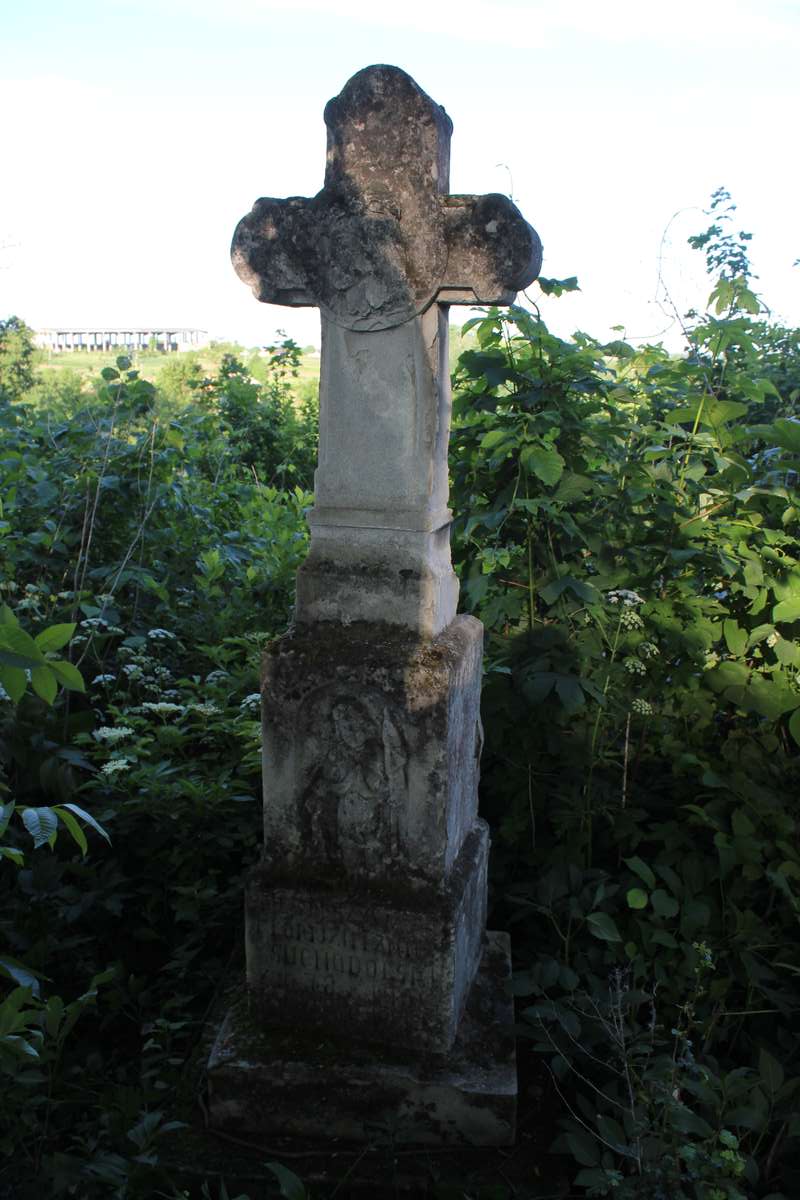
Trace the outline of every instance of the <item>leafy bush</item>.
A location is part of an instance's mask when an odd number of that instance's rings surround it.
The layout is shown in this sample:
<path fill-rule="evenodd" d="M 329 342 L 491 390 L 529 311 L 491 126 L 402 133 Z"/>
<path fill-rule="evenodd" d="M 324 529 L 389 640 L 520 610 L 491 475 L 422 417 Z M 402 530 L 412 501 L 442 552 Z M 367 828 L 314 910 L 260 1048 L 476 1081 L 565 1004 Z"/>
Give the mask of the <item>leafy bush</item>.
<path fill-rule="evenodd" d="M 712 311 L 694 321 L 682 359 L 660 348 L 598 343 L 584 334 L 564 343 L 527 311 L 491 312 L 473 323 L 479 345 L 459 360 L 452 459 L 457 556 L 464 600 L 487 626 L 483 803 L 500 832 L 500 878 L 515 930 L 523 1021 L 569 1108 L 559 1145 L 583 1165 L 577 1181 L 595 1195 L 740 1198 L 746 1186 L 763 1192 L 797 1168 L 800 1055 L 793 1027 L 798 1011 L 800 883 L 797 798 L 800 793 L 800 568 L 796 538 L 800 426 L 792 414 L 797 395 L 779 396 L 773 347 L 797 345 L 793 334 L 766 326 L 746 274 L 742 243 L 713 228 L 704 245 L 721 273 L 711 297 Z M 797 363 L 781 362 L 783 376 L 796 378 Z"/>
<path fill-rule="evenodd" d="M 0 923 L 0 1048 L 12 1049 L 1 1057 L 0 1123 L 20 1194 L 151 1195 L 159 1176 L 156 1145 L 175 1125 L 164 1116 L 164 1101 L 200 1023 L 216 976 L 240 939 L 241 875 L 258 851 L 260 823 L 259 657 L 264 642 L 288 623 L 295 572 L 305 553 L 307 495 L 298 488 L 283 492 L 261 483 L 240 455 L 234 434 L 208 402 L 176 411 L 121 357 L 71 415 L 19 401 L 0 405 L 4 451 L 0 465 L 3 540 L 0 544 L 0 766 L 5 794 L 3 856 L 19 868 L 0 876 L 4 910 Z M 78 1019 L 103 986 L 93 1028 Z M 231 363 L 211 385 L 220 392 L 236 366 Z M 24 840 L 32 833 L 42 848 L 29 857 Z M 59 822 L 75 842 L 52 841 Z M 10 821 L 15 803 L 24 822 Z"/>

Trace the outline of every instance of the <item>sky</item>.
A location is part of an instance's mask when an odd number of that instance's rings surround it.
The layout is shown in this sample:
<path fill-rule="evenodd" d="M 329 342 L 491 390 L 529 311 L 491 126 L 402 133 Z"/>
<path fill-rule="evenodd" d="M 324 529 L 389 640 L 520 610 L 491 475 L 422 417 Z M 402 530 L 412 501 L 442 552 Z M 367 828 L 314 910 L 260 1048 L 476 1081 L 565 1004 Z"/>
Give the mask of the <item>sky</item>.
<path fill-rule="evenodd" d="M 0 103 L 4 117 L 0 151 L 0 318 L 16 313 L 31 325 L 190 326 L 249 345 L 270 344 L 282 330 L 302 344 L 319 342 L 318 312 L 259 304 L 230 268 L 229 243 L 235 225 L 259 196 L 313 195 L 323 184 L 325 147 L 324 106 L 356 71 L 372 63 L 392 63 L 405 69 L 452 117 L 451 191 L 509 193 L 544 243 L 543 276 L 578 277 L 581 291 L 556 300 L 528 290 L 552 329 L 566 337 L 578 328 L 604 339 L 619 325 L 629 339 L 681 344 L 677 314 L 703 304 L 709 291 L 701 254 L 686 247 L 688 235 L 707 228 L 710 194 L 723 185 L 736 202 L 735 227 L 750 231 L 757 289 L 777 319 L 800 326 L 800 159 L 797 148 L 800 41 L 800 0 L 351 0 L 30 0 L 5 7 L 0 45 Z"/>

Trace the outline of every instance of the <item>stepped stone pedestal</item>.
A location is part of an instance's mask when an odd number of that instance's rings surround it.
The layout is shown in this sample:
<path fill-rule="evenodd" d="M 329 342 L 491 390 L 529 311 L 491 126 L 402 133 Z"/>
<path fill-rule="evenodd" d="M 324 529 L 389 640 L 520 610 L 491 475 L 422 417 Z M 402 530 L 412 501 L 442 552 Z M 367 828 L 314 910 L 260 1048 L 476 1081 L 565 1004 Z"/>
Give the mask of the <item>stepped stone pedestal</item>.
<path fill-rule="evenodd" d="M 232 252 L 236 269 L 264 302 L 320 305 L 323 331 L 320 403 L 320 445 L 309 555 L 298 576 L 295 627 L 267 649 L 263 668 L 264 853 L 248 882 L 246 898 L 246 979 L 216 1038 L 207 1069 L 211 1128 L 253 1135 L 440 1143 L 507 1144 L 514 1138 L 516 1083 L 508 937 L 485 932 L 488 829 L 477 815 L 483 627 L 473 617 L 456 615 L 458 585 L 450 563 L 447 458 L 450 412 L 447 345 L 447 303 L 509 302 L 537 273 L 542 251 L 537 236 L 506 198 L 448 195 L 450 118 L 398 68 L 379 66 L 358 73 L 326 108 L 328 162 L 324 189 L 313 199 L 260 200 L 236 230 Z"/>

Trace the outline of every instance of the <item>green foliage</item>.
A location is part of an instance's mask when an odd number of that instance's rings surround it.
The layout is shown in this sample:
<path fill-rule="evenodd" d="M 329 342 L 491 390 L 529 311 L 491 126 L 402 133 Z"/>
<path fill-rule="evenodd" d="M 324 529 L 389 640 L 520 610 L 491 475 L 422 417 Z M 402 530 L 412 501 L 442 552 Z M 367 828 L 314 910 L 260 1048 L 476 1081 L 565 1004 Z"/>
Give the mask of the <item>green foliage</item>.
<path fill-rule="evenodd" d="M 739 243 L 712 229 L 702 244 L 721 275 L 680 359 L 657 347 L 602 345 L 583 334 L 562 342 L 526 311 L 490 311 L 472 324 L 478 345 L 460 357 L 451 460 L 457 521 L 454 546 L 465 602 L 487 628 L 483 808 L 499 829 L 499 874 L 522 968 L 515 981 L 533 1041 L 568 1107 L 558 1148 L 576 1158 L 587 1194 L 729 1200 L 770 1191 L 797 1168 L 796 1088 L 800 1085 L 800 1049 L 793 1031 L 800 1007 L 798 797 L 800 793 L 800 567 L 796 537 L 800 444 L 792 394 L 778 394 L 775 346 L 796 346 L 796 335 L 761 322 Z M 783 361 L 784 379 L 797 368 Z"/>
<path fill-rule="evenodd" d="M 291 339 L 285 339 L 280 345 L 268 348 L 266 360 L 253 358 L 247 368 L 232 355 L 223 355 L 217 376 L 195 384 L 200 403 L 219 415 L 231 449 L 239 463 L 250 469 L 258 480 L 282 487 L 297 485 L 308 488 L 312 487 L 318 434 L 318 400 L 315 394 L 306 396 L 298 406 L 292 385 L 299 371 L 300 349 Z M 253 377 L 252 371 L 257 371 L 262 380 Z"/>
<path fill-rule="evenodd" d="M 494 827 L 494 922 L 513 928 L 521 1035 L 563 1104 L 556 1149 L 573 1160 L 574 1186 L 589 1195 L 664 1200 L 778 1200 L 798 1193 L 799 990 L 800 558 L 797 554 L 800 333 L 770 324 L 752 287 L 744 235 L 729 235 L 729 196 L 718 195 L 708 235 L 697 240 L 716 276 L 708 311 L 692 317 L 686 354 L 588 338 L 558 339 L 530 312 L 491 310 L 462 329 L 452 448 L 454 551 L 464 602 L 487 626 L 482 806 Z M 316 392 L 298 372 L 298 349 L 289 342 L 243 361 L 237 347 L 218 347 L 218 367 L 166 358 L 156 387 L 120 356 L 90 388 L 57 395 L 52 374 L 0 402 L 0 914 L 0 1126 L 19 1196 L 184 1196 L 160 1162 L 175 1127 L 174 1088 L 240 929 L 242 875 L 259 850 L 260 830 L 260 649 L 290 621 L 294 575 L 304 556 L 317 431 Z M 273 1192 L 302 1196 L 304 1183 L 277 1162 Z M 577 288 L 576 279 L 542 281 L 551 296 Z M 467 1194 L 457 1182 L 439 1182 L 437 1195 Z M 499 1182 L 469 1194 L 508 1195 Z M 222 1180 L 201 1195 L 227 1198 Z"/>
<path fill-rule="evenodd" d="M 260 778 L 259 661 L 262 645 L 290 621 L 294 574 L 305 553 L 308 495 L 296 486 L 283 492 L 262 482 L 239 453 L 248 447 L 207 398 L 182 408 L 166 400 L 121 357 L 103 373 L 75 411 L 53 415 L 44 404 L 0 404 L 4 453 L 0 466 L 3 537 L 0 543 L 0 760 L 2 795 L 0 958 L 0 1123 L 10 1159 L 20 1164 L 19 1195 L 148 1196 L 167 1181 L 157 1164 L 160 1144 L 174 1129 L 166 1103 L 218 972 L 239 936 L 241 875 L 258 850 Z M 212 386 L 218 396 L 237 368 L 226 366 Z M 88 1004 L 97 1009 L 93 1025 L 77 1020 Z"/>
<path fill-rule="evenodd" d="M 0 402 L 18 400 L 34 383 L 34 363 L 35 349 L 33 331 L 15 315 L 0 321 Z"/>

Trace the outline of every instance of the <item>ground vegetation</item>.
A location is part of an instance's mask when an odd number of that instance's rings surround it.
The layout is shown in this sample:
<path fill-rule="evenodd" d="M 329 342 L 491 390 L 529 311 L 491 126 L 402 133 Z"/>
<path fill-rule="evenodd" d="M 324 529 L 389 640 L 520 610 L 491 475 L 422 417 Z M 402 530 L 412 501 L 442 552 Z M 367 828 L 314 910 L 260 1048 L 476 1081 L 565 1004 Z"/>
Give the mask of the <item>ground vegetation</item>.
<path fill-rule="evenodd" d="M 726 194 L 718 192 L 698 246 L 712 271 L 710 303 L 684 319 L 686 352 L 551 334 L 535 309 L 488 310 L 464 332 L 457 372 L 451 463 L 455 558 L 464 606 L 487 626 L 482 807 L 493 828 L 492 926 L 512 929 L 523 1085 L 519 1151 L 483 1162 L 418 1156 L 414 1187 L 440 1200 L 587 1195 L 642 1200 L 788 1200 L 800 1192 L 800 1045 L 796 1034 L 800 1001 L 798 798 L 800 794 L 800 496 L 800 335 L 769 320 Z M 259 656 L 291 619 L 293 577 L 305 554 L 317 431 L 314 383 L 290 341 L 250 357 L 226 346 L 215 360 L 170 358 L 160 384 L 122 355 L 93 378 L 35 370 L 18 324 L 0 328 L 0 1030 L 0 1197 L 227 1198 L 220 1172 L 190 1184 L 173 1163 L 185 1116 L 178 1102 L 185 1064 L 241 937 L 241 880 L 259 852 Z M 320 1181 L 281 1160 L 264 1167 L 275 1195 L 346 1196 L 359 1180 L 356 1160 Z M 401 1195 L 399 1161 L 386 1131 L 387 1174 L 371 1183 L 372 1194 Z M 578 286 L 576 280 L 541 280 L 550 295 Z"/>

